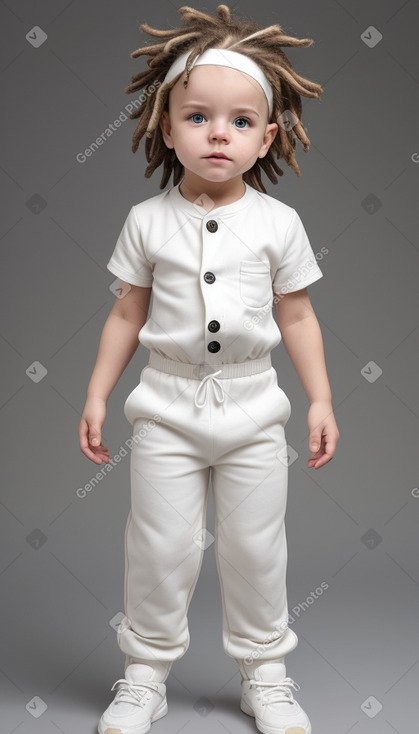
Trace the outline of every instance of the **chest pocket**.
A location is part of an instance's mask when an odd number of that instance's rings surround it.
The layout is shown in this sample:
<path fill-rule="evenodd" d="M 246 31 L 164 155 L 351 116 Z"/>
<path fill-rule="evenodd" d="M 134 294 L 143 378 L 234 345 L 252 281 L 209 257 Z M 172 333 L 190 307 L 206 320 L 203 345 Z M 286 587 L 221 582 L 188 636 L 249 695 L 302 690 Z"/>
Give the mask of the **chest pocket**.
<path fill-rule="evenodd" d="M 240 263 L 240 295 L 243 302 L 248 306 L 256 308 L 261 308 L 270 302 L 273 297 L 273 291 L 270 272 L 270 264 L 268 260 L 251 261 L 243 260 Z"/>

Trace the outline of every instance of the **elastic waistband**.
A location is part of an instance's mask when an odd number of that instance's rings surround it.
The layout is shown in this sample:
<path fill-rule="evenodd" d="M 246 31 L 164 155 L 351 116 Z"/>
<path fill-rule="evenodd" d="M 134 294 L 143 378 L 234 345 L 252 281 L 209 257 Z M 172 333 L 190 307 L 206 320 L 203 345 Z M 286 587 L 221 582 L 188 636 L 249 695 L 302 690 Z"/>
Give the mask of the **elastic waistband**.
<path fill-rule="evenodd" d="M 264 372 L 272 367 L 271 354 L 262 358 L 238 363 L 234 363 L 216 364 L 212 365 L 207 363 L 200 364 L 186 363 L 163 357 L 155 352 L 150 352 L 150 356 L 148 366 L 174 375 L 201 380 L 208 375 L 216 373 L 218 378 L 223 379 L 235 377 L 241 377 Z"/>

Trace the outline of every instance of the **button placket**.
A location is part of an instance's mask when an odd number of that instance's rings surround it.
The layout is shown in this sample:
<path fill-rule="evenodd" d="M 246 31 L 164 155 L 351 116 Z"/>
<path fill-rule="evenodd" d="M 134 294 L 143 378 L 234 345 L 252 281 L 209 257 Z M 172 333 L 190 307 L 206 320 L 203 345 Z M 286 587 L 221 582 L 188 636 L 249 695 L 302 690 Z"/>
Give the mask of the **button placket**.
<path fill-rule="evenodd" d="M 212 319 L 207 322 L 207 328 L 209 332 L 214 333 L 220 331 L 220 323 L 217 319 Z M 209 233 L 214 234 L 218 231 L 218 225 L 217 221 L 213 219 L 209 219 L 205 224 L 206 229 Z M 207 343 L 207 351 L 212 354 L 219 352 L 221 348 L 220 342 L 214 340 Z M 203 277 L 205 282 L 210 285 L 214 284 L 216 280 L 216 275 L 211 271 L 209 270 L 205 272 Z M 205 229 L 203 236 L 205 242 Z M 206 302 L 207 311 L 209 310 Z M 206 254 L 204 248 L 204 255 Z"/>

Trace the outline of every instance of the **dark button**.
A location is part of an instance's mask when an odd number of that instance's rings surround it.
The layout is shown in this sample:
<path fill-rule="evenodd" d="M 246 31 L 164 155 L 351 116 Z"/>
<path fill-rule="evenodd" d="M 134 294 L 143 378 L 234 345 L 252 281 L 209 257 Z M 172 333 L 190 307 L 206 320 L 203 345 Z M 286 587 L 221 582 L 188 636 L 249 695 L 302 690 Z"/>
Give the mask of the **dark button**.
<path fill-rule="evenodd" d="M 216 232 L 218 229 L 218 225 L 216 221 L 214 220 L 209 220 L 206 224 L 206 229 L 212 233 Z"/>
<path fill-rule="evenodd" d="M 220 324 L 217 320 L 213 320 L 208 323 L 208 327 L 209 331 L 213 332 L 217 332 L 220 328 Z"/>
<path fill-rule="evenodd" d="M 220 343 L 216 341 L 213 341 L 208 344 L 208 349 L 211 353 L 215 353 L 219 351 L 221 347 Z"/>
<path fill-rule="evenodd" d="M 208 283 L 212 284 L 215 280 L 216 279 L 214 274 L 211 272 L 206 272 L 204 275 L 204 280 Z"/>

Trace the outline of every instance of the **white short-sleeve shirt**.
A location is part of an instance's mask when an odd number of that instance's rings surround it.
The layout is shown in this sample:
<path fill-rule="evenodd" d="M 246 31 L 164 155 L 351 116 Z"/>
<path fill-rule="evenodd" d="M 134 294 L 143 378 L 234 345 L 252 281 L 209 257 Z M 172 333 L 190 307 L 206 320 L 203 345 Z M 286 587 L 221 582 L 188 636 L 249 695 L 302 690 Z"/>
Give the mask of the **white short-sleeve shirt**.
<path fill-rule="evenodd" d="M 255 189 L 246 183 L 246 193 L 236 202 L 210 209 L 210 200 L 204 195 L 201 206 L 184 198 L 177 185 L 160 194 L 133 206 L 128 214 L 107 267 L 114 275 L 130 284 L 153 288 L 148 317 L 138 336 L 140 343 L 164 357 L 183 362 L 198 364 L 218 364 L 259 359 L 268 355 L 281 340 L 281 334 L 273 313 L 275 296 L 302 289 L 323 276 L 301 220 L 295 209 L 276 199 Z"/>

